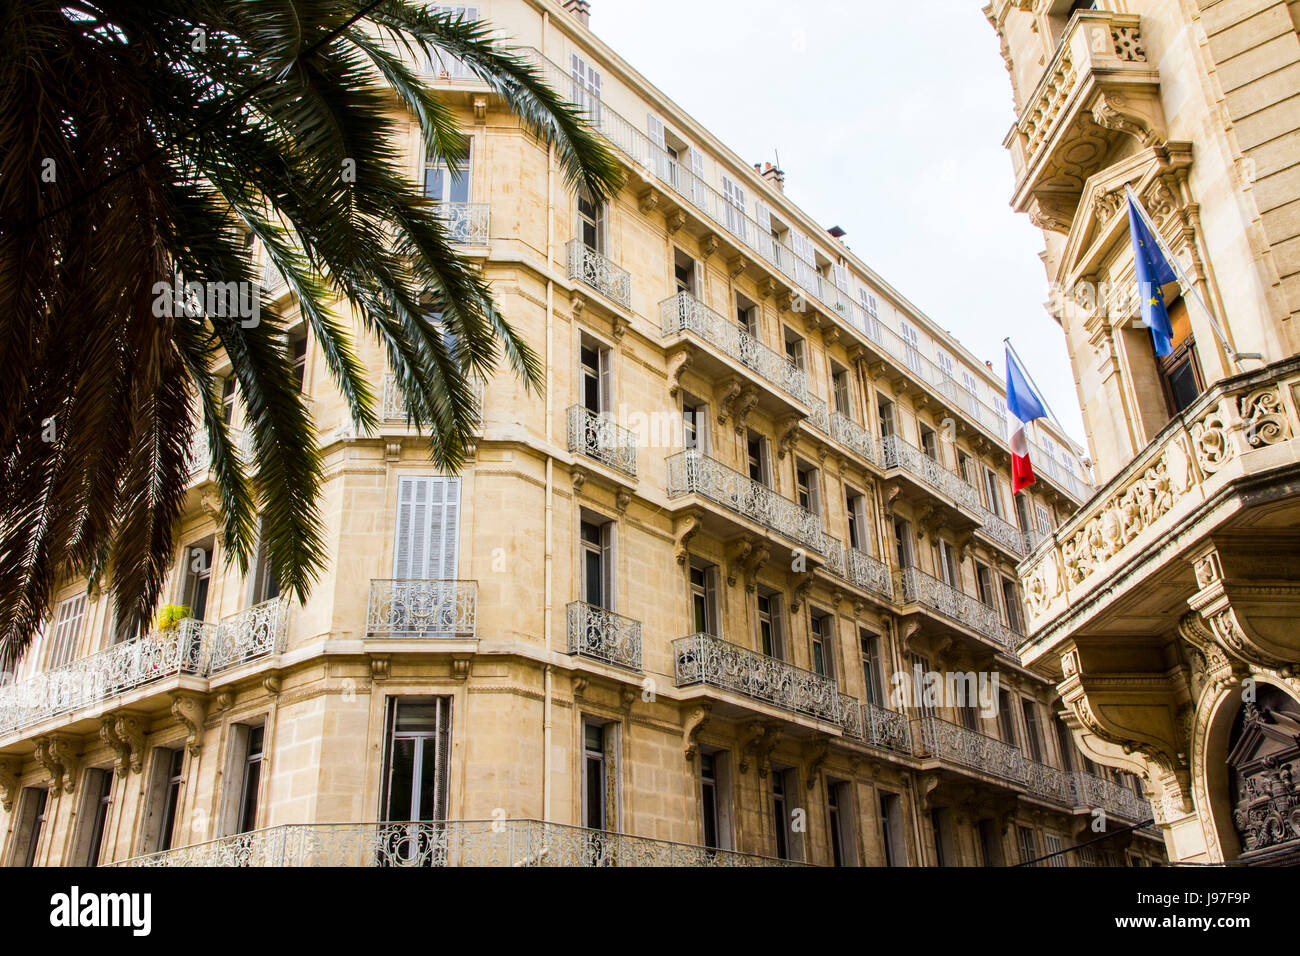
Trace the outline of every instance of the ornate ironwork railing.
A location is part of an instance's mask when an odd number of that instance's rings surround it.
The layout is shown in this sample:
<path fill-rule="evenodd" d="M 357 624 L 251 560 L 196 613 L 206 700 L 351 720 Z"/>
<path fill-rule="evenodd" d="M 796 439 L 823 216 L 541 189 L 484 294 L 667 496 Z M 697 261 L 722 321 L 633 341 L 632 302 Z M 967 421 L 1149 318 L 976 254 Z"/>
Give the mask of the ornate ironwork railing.
<path fill-rule="evenodd" d="M 1088 809 L 1101 808 L 1109 815 L 1138 823 L 1153 816 L 1150 804 L 1131 790 L 1086 771 L 1075 771 L 1069 775 L 1074 806 Z"/>
<path fill-rule="evenodd" d="M 1026 790 L 1030 793 L 1064 806 L 1074 806 L 1073 791 L 1070 775 L 1066 772 L 1034 760 L 1026 758 L 1024 762 L 1024 773 L 1023 782 Z"/>
<path fill-rule="evenodd" d="M 210 631 L 207 661 L 208 673 L 215 673 L 264 656 L 282 651 L 287 638 L 289 605 L 287 597 L 279 597 L 248 608 L 217 623 Z"/>
<path fill-rule="evenodd" d="M 980 505 L 977 511 L 982 523 L 979 531 L 1007 551 L 1018 556 L 1023 556 L 1028 553 L 1025 543 L 1025 535 L 1015 526 L 995 514 L 990 510 Z"/>
<path fill-rule="evenodd" d="M 407 424 L 409 420 L 408 407 L 405 399 L 392 373 L 385 373 L 383 383 L 383 394 L 381 416 L 384 422 L 390 424 Z M 477 377 L 471 377 L 470 382 L 474 397 L 475 419 L 481 427 L 483 420 L 483 414 L 485 395 L 485 381 Z"/>
<path fill-rule="evenodd" d="M 702 454 L 695 448 L 668 457 L 668 498 L 673 499 L 689 494 L 697 494 L 762 525 L 821 555 L 826 543 L 819 517 L 764 485 Z"/>
<path fill-rule="evenodd" d="M 875 443 L 869 431 L 861 425 L 839 412 L 830 415 L 831 435 L 838 442 L 869 462 L 878 463 Z"/>
<path fill-rule="evenodd" d="M 371 580 L 367 613 L 367 634 L 374 635 L 416 639 L 476 638 L 477 582 L 467 581 L 410 579 L 406 580 Z"/>
<path fill-rule="evenodd" d="M 568 604 L 568 652 L 639 672 L 642 667 L 642 626 L 640 622 L 624 617 L 602 608 L 580 602 Z"/>
<path fill-rule="evenodd" d="M 678 687 L 702 684 L 719 688 L 793 712 L 835 723 L 840 723 L 840 694 L 836 680 L 797 667 L 782 660 L 758 653 L 707 634 L 700 633 L 674 641 L 675 678 Z"/>
<path fill-rule="evenodd" d="M 920 479 L 942 495 L 960 506 L 976 511 L 981 507 L 977 492 L 968 483 L 920 450 L 904 441 L 897 434 L 882 440 L 880 444 L 881 458 L 880 465 L 886 469 L 902 469 Z"/>
<path fill-rule="evenodd" d="M 902 569 L 898 575 L 898 592 L 904 604 L 918 603 L 935 610 L 944 616 L 971 629 L 1010 652 L 1022 641 L 1022 636 L 1002 623 L 998 611 L 973 597 L 913 567 Z"/>
<path fill-rule="evenodd" d="M 612 419 L 592 412 L 583 406 L 574 404 L 567 411 L 568 448 L 570 452 L 582 454 L 611 467 L 631 477 L 637 477 L 637 437 L 634 433 L 616 424 Z"/>
<path fill-rule="evenodd" d="M 826 566 L 832 573 L 856 586 L 888 598 L 892 598 L 891 572 L 888 566 L 872 556 L 851 546 L 846 548 L 841 541 L 824 534 L 822 550 L 826 557 Z"/>
<path fill-rule="evenodd" d="M 486 245 L 489 241 L 490 217 L 490 205 L 486 203 L 464 203 L 442 202 L 436 205 L 436 213 L 444 222 L 444 226 L 448 239 L 453 243 L 469 245 Z"/>
<path fill-rule="evenodd" d="M 913 750 L 909 719 L 906 714 L 889 710 L 867 702 L 862 704 L 863 722 L 867 742 L 886 749 L 905 754 L 911 754 Z"/>
<path fill-rule="evenodd" d="M 0 688 L 0 735 L 12 734 L 49 719 L 84 708 L 158 680 L 183 674 L 200 675 L 204 673 L 207 644 L 213 625 L 187 618 L 168 630 L 154 630 L 138 639 L 117 644 L 69 663 Z"/>
<path fill-rule="evenodd" d="M 626 309 L 631 309 L 631 278 L 630 273 L 614 264 L 612 260 L 587 246 L 579 239 L 569 241 L 567 248 L 569 279 L 580 281 Z"/>
<path fill-rule="evenodd" d="M 857 740 L 865 740 L 865 729 L 863 721 L 864 716 L 862 707 L 856 699 L 848 695 L 839 694 L 839 724 L 845 736 Z"/>
<path fill-rule="evenodd" d="M 811 401 L 806 373 L 787 357 L 767 348 L 737 324 L 709 308 L 689 294 L 682 292 L 660 303 L 661 330 L 665 337 L 684 332 L 693 333 L 767 382 L 799 402 L 807 404 Z"/>
<path fill-rule="evenodd" d="M 636 836 L 531 820 L 389 823 L 296 824 L 273 827 L 125 860 L 113 865 L 121 867 L 480 867 L 729 867 L 805 865 L 760 856 Z"/>
<path fill-rule="evenodd" d="M 811 394 L 808 399 L 808 404 L 810 408 L 810 413 L 807 419 L 808 423 L 821 433 L 827 435 L 831 435 L 831 417 L 828 404 L 823 400 Z"/>
<path fill-rule="evenodd" d="M 934 717 L 928 716 L 915 719 L 914 723 L 919 730 L 919 739 L 926 755 L 964 766 L 1018 783 L 1025 779 L 1025 758 L 1018 748 L 992 737 Z"/>

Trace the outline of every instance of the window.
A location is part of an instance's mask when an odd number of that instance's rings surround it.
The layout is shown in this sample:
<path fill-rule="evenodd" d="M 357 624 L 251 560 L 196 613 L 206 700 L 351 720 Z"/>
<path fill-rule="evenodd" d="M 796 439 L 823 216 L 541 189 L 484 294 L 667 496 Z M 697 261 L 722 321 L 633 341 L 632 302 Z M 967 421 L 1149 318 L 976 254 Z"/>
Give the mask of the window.
<path fill-rule="evenodd" d="M 393 578 L 399 580 L 455 580 L 458 572 L 458 538 L 460 491 L 460 479 L 451 477 L 403 477 L 399 479 L 398 508 L 395 536 Z"/>
<path fill-rule="evenodd" d="M 1075 747 L 1072 735 L 1067 725 L 1060 717 L 1056 717 L 1054 723 L 1057 739 L 1057 743 L 1060 754 L 1062 768 L 1067 771 L 1072 771 L 1076 770 Z"/>
<path fill-rule="evenodd" d="M 1194 338 L 1189 335 L 1183 343 L 1175 348 L 1171 355 L 1157 359 L 1159 376 L 1170 414 L 1175 415 L 1183 411 L 1194 402 L 1204 388 L 1202 375 L 1197 357 Z"/>
<path fill-rule="evenodd" d="M 940 378 L 937 383 L 942 394 L 951 399 L 955 399 L 954 361 L 951 355 L 936 347 L 935 351 L 938 367 L 940 371 Z"/>
<path fill-rule="evenodd" d="M 267 536 L 266 519 L 262 517 L 259 527 L 258 545 L 252 570 L 253 574 L 251 583 L 250 604 L 255 605 L 277 598 L 280 593 L 280 587 L 269 557 Z"/>
<path fill-rule="evenodd" d="M 751 430 L 747 435 L 747 463 L 749 478 L 767 487 L 771 487 L 771 476 L 769 446 L 767 438 Z"/>
<path fill-rule="evenodd" d="M 1026 732 L 1026 740 L 1030 757 L 1033 761 L 1041 763 L 1044 758 L 1044 743 L 1039 722 L 1037 702 L 1028 698 L 1022 698 L 1021 704 Z"/>
<path fill-rule="evenodd" d="M 948 812 L 945 808 L 936 808 L 929 811 L 930 823 L 936 856 L 936 865 L 940 867 L 954 865 L 956 860 L 951 851 Z"/>
<path fill-rule="evenodd" d="M 224 836 L 251 831 L 257 828 L 265 737 L 265 727 L 261 724 L 231 724 L 225 777 L 226 787 L 222 805 L 220 835 Z"/>
<path fill-rule="evenodd" d="M 702 752 L 700 757 L 701 799 L 701 815 L 703 834 L 703 845 L 712 849 L 733 849 L 730 795 L 730 769 L 728 756 L 724 751 Z"/>
<path fill-rule="evenodd" d="M 853 489 L 846 487 L 846 512 L 848 520 L 848 532 L 850 547 L 863 552 L 870 552 L 870 523 L 867 516 L 867 503 L 865 495 Z"/>
<path fill-rule="evenodd" d="M 461 59 L 439 49 L 430 54 L 428 72 L 436 75 L 438 79 L 463 78 L 477 79 L 473 72 Z M 460 19 L 466 22 L 479 20 L 479 9 L 475 6 L 451 5 L 435 5 L 428 8 L 431 13 L 448 15 L 454 19 Z"/>
<path fill-rule="evenodd" d="M 833 865 L 837 867 L 850 866 L 856 864 L 856 851 L 853 830 L 852 794 L 851 785 L 846 782 L 827 779 L 827 806 L 830 841 Z"/>
<path fill-rule="evenodd" d="M 42 787 L 38 788 L 29 787 L 23 789 L 16 818 L 17 822 L 13 831 L 15 836 L 10 858 L 10 865 L 32 867 L 36 865 L 40 842 L 47 816 L 48 790 Z"/>
<path fill-rule="evenodd" d="M 797 501 L 802 508 L 819 516 L 821 515 L 820 489 L 820 477 L 818 469 L 801 461 L 796 461 L 796 472 Z"/>
<path fill-rule="evenodd" d="M 879 428 L 882 439 L 887 439 L 893 436 L 896 432 L 895 407 L 892 401 L 877 393 L 879 417 Z"/>
<path fill-rule="evenodd" d="M 744 189 L 737 183 L 722 175 L 722 193 L 724 202 L 725 224 L 728 231 L 744 240 L 747 234 L 746 223 L 746 198 Z"/>
<path fill-rule="evenodd" d="M 816 269 L 816 249 L 812 239 L 792 227 L 789 231 L 791 249 L 794 256 L 794 278 L 799 285 L 820 297 L 821 287 L 821 278 Z"/>
<path fill-rule="evenodd" d="M 736 292 L 736 311 L 738 327 L 753 339 L 759 339 L 759 307 L 740 292 Z"/>
<path fill-rule="evenodd" d="M 861 657 L 866 697 L 869 704 L 879 707 L 884 707 L 883 678 L 881 663 L 881 644 L 879 636 L 862 628 L 859 633 Z"/>
<path fill-rule="evenodd" d="M 937 544 L 938 562 L 941 579 L 950 587 L 960 590 L 960 582 L 954 550 L 952 545 L 944 539 L 939 538 Z"/>
<path fill-rule="evenodd" d="M 212 559 L 212 545 L 211 538 L 191 545 L 183 550 L 184 572 L 184 582 L 181 603 L 190 609 L 190 616 L 197 620 L 205 620 L 207 602 L 210 586 Z"/>
<path fill-rule="evenodd" d="M 685 449 L 696 449 L 706 456 L 709 452 L 708 425 L 708 406 L 692 397 L 684 396 L 683 401 L 683 440 Z"/>
<path fill-rule="evenodd" d="M 977 707 L 967 699 L 957 703 L 956 709 L 959 722 L 965 729 L 979 733 L 983 732 Z"/>
<path fill-rule="evenodd" d="M 1016 730 L 1014 711 L 1010 693 L 1004 688 L 998 688 L 998 722 L 1002 740 L 1014 746 L 1019 746 L 1018 737 Z"/>
<path fill-rule="evenodd" d="M 773 822 L 775 841 L 775 857 L 785 860 L 797 860 L 802 858 L 802 848 L 798 833 L 794 832 L 792 825 L 792 813 L 798 807 L 794 804 L 798 793 L 797 776 L 793 770 L 773 768 L 771 773 Z"/>
<path fill-rule="evenodd" d="M 981 603 L 996 609 L 999 605 L 994 586 L 994 576 L 992 570 L 986 565 L 976 560 L 975 564 L 978 598 Z"/>
<path fill-rule="evenodd" d="M 919 426 L 921 442 L 921 449 L 926 456 L 937 462 L 939 461 L 939 453 L 937 432 L 923 424 Z"/>
<path fill-rule="evenodd" d="M 175 828 L 182 797 L 184 757 L 185 749 L 155 748 L 146 803 L 145 819 L 141 843 L 142 851 L 148 853 L 164 851 L 172 848 L 175 835 Z"/>
<path fill-rule="evenodd" d="M 221 395 L 220 402 L 222 420 L 228 424 L 232 422 L 235 402 L 235 379 L 232 375 L 222 378 L 221 383 Z"/>
<path fill-rule="evenodd" d="M 1024 634 L 1023 621 L 1017 584 L 1010 578 L 1004 576 L 1000 578 L 1003 595 L 1003 601 L 1006 612 L 1008 626 L 1017 633 Z"/>
<path fill-rule="evenodd" d="M 973 488 L 978 490 L 979 484 L 976 478 L 976 466 L 974 460 L 965 452 L 959 449 L 957 453 L 958 467 L 959 473 L 963 480 Z"/>
<path fill-rule="evenodd" d="M 1052 532 L 1052 521 L 1051 514 L 1047 508 L 1040 504 L 1035 503 L 1035 509 L 1039 533 L 1045 536 L 1049 536 Z"/>
<path fill-rule="evenodd" d="M 1045 861 L 1048 866 L 1055 867 L 1067 867 L 1067 862 L 1063 852 L 1064 848 L 1062 838 L 1056 833 L 1044 833 L 1044 841 L 1046 854 L 1058 854 Z"/>
<path fill-rule="evenodd" d="M 90 867 L 99 865 L 104 841 L 109 808 L 111 804 L 113 771 L 95 768 L 87 770 L 83 783 L 81 806 L 79 810 L 77 831 L 75 836 L 73 857 L 77 866 Z"/>
<path fill-rule="evenodd" d="M 911 674 L 915 675 L 918 671 L 922 676 L 922 684 L 920 698 L 920 709 L 923 715 L 929 717 L 937 717 L 935 696 L 930 692 L 930 687 L 926 686 L 927 682 L 926 675 L 930 675 L 932 671 L 930 660 L 927 656 L 915 654 L 908 655 L 911 665 Z"/>
<path fill-rule="evenodd" d="M 470 201 L 470 185 L 471 139 L 465 138 L 461 147 L 458 151 L 448 156 L 438 155 L 430 143 L 426 151 L 424 166 L 424 189 L 425 197 L 435 203 L 453 203 L 464 204 Z"/>
<path fill-rule="evenodd" d="M 900 568 L 908 568 L 915 567 L 915 557 L 913 549 L 913 538 L 910 523 L 905 519 L 896 517 L 893 522 L 895 539 L 896 559 Z"/>
<path fill-rule="evenodd" d="M 589 516 L 580 521 L 581 575 L 582 600 L 589 605 L 614 611 L 614 545 L 615 525 L 612 521 L 601 520 L 596 516 Z"/>
<path fill-rule="evenodd" d="M 719 572 L 717 567 L 693 562 L 689 572 L 693 626 L 694 632 L 717 636 L 719 629 L 718 623 L 717 582 Z"/>
<path fill-rule="evenodd" d="M 900 332 L 904 342 L 904 356 L 907 366 L 915 373 L 919 375 L 923 373 L 923 360 L 919 348 L 919 335 L 917 330 L 907 322 L 900 320 Z"/>
<path fill-rule="evenodd" d="M 994 867 L 1003 865 L 1001 842 L 999 838 L 999 828 L 993 820 L 987 818 L 978 820 L 977 827 L 983 867 Z"/>
<path fill-rule="evenodd" d="M 787 327 L 784 331 L 784 347 L 787 358 L 800 370 L 805 370 L 805 340 L 795 332 Z"/>
<path fill-rule="evenodd" d="M 585 247 L 597 253 L 604 254 L 606 229 L 605 216 L 605 206 L 596 202 L 585 187 L 580 187 L 577 196 L 578 224 L 578 237 Z"/>
<path fill-rule="evenodd" d="M 821 676 L 833 679 L 835 675 L 834 658 L 834 619 L 825 613 L 814 612 L 810 619 L 811 648 L 814 671 Z"/>
<path fill-rule="evenodd" d="M 580 350 L 580 377 L 581 399 L 584 408 L 593 415 L 609 414 L 612 410 L 613 401 L 612 390 L 612 358 L 610 349 L 584 335 Z"/>
<path fill-rule="evenodd" d="M 583 724 L 583 825 L 589 829 L 617 831 L 616 743 L 617 728 L 615 724 L 586 720 Z"/>
<path fill-rule="evenodd" d="M 248 727 L 246 756 L 244 762 L 240 803 L 239 832 L 249 832 L 256 828 L 261 772 L 264 753 L 264 726 Z"/>
<path fill-rule="evenodd" d="M 697 271 L 696 264 L 693 258 L 678 248 L 674 256 L 674 276 L 676 292 L 683 293 L 699 298 Z"/>
<path fill-rule="evenodd" d="M 758 594 L 757 600 L 759 639 L 759 648 L 764 655 L 785 660 L 781 611 L 782 611 L 780 596 L 774 592 L 769 591 Z"/>
<path fill-rule="evenodd" d="M 979 411 L 978 386 L 977 379 L 969 370 L 962 370 L 963 389 L 965 394 L 965 404 L 970 414 L 978 419 Z"/>
<path fill-rule="evenodd" d="M 1004 518 L 1003 504 L 998 476 L 986 466 L 983 468 L 985 488 L 989 508 L 997 518 Z"/>
<path fill-rule="evenodd" d="M 1017 825 L 1017 840 L 1020 862 L 1027 864 L 1036 859 L 1038 854 L 1034 829 L 1021 825 Z"/>
<path fill-rule="evenodd" d="M 385 750 L 384 787 L 382 802 L 384 820 L 399 822 L 440 821 L 446 819 L 448 806 L 449 760 L 451 737 L 451 697 L 389 697 L 387 704 L 387 735 Z"/>
<path fill-rule="evenodd" d="M 46 670 L 52 670 L 69 664 L 76 656 L 86 601 L 85 594 L 79 594 L 60 603 L 56 612 L 52 636 L 46 664 Z"/>
<path fill-rule="evenodd" d="M 901 799 L 897 794 L 881 791 L 879 796 L 882 837 L 882 845 L 885 857 L 885 865 L 889 867 L 907 866 L 904 845 Z"/>
<path fill-rule="evenodd" d="M 571 101 L 582 110 L 593 125 L 599 126 L 601 118 L 601 74 L 577 54 L 572 54 L 571 60 L 572 95 Z"/>
<path fill-rule="evenodd" d="M 850 376 L 848 370 L 832 364 L 832 394 L 835 411 L 846 418 L 851 418 L 851 397 Z"/>

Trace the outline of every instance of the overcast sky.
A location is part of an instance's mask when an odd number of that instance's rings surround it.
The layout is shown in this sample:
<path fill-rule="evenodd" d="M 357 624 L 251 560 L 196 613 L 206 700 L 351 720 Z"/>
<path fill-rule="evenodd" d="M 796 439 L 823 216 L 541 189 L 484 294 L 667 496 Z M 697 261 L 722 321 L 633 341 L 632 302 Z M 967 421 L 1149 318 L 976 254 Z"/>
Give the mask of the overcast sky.
<path fill-rule="evenodd" d="M 592 0 L 592 29 L 640 72 L 751 163 L 781 157 L 788 196 L 823 225 L 844 227 L 850 247 L 898 290 L 1003 376 L 1002 339 L 1009 335 L 1061 421 L 1074 438 L 1082 442 L 1083 428 L 1063 334 L 1042 307 L 1049 290 L 1039 255 L 1044 246 L 1041 234 L 1007 206 L 1014 182 L 1009 157 L 1000 145 L 1014 118 L 1011 90 L 995 33 L 981 13 L 982 0 Z"/>

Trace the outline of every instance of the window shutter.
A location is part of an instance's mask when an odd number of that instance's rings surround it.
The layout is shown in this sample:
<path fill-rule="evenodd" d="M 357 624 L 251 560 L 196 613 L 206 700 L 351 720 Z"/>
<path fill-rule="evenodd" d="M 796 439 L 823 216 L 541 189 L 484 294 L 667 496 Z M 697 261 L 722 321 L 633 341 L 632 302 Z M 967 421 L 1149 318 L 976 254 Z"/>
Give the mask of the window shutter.
<path fill-rule="evenodd" d="M 719 613 L 717 592 L 718 590 L 717 581 L 719 570 L 715 567 L 710 567 L 705 574 L 706 624 L 709 635 L 718 636 L 718 621 Z"/>
<path fill-rule="evenodd" d="M 458 548 L 460 479 L 443 477 L 402 477 L 399 482 L 399 495 L 394 557 L 393 578 L 400 579 L 455 580 L 458 572 Z"/>
<path fill-rule="evenodd" d="M 617 609 L 615 588 L 616 574 L 616 525 L 611 521 L 606 523 L 601 527 L 602 569 L 602 587 L 605 599 L 605 608 L 613 612 Z"/>
<path fill-rule="evenodd" d="M 839 290 L 848 293 L 850 286 L 850 274 L 847 265 L 842 263 L 836 263 L 834 267 L 834 273 L 836 284 Z"/>
<path fill-rule="evenodd" d="M 612 353 L 609 348 L 601 348 L 598 353 L 599 373 L 600 412 L 604 417 L 612 417 L 613 411 Z"/>
<path fill-rule="evenodd" d="M 665 127 L 662 121 L 651 112 L 647 119 L 647 126 L 649 138 L 653 148 L 651 157 L 657 176 L 666 183 L 671 181 L 670 161 L 667 152 Z"/>
<path fill-rule="evenodd" d="M 696 206 L 702 209 L 707 209 L 707 187 L 705 182 L 704 155 L 699 149 L 691 146 L 690 151 L 691 166 L 693 175 L 692 190 L 692 200 Z"/>
<path fill-rule="evenodd" d="M 434 578 L 445 580 L 456 580 L 458 575 L 459 513 L 460 497 L 460 478 L 434 478 L 435 491 L 431 503 L 431 537 L 430 560 Z"/>
<path fill-rule="evenodd" d="M 771 215 L 770 207 L 760 200 L 756 200 L 755 215 L 758 224 L 759 234 L 758 239 L 759 251 L 768 261 L 775 261 L 775 244 L 772 236 Z"/>
<path fill-rule="evenodd" d="M 85 595 L 78 595 L 61 603 L 57 612 L 49 659 L 47 667 L 51 669 L 59 667 L 71 662 L 75 655 L 77 639 L 79 635 L 81 621 L 85 606 Z"/>

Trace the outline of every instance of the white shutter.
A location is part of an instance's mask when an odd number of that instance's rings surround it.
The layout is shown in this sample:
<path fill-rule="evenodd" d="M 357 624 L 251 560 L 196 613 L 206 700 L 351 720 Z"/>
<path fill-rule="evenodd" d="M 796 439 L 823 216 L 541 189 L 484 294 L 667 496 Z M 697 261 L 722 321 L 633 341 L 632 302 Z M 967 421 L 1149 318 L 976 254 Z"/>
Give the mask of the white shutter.
<path fill-rule="evenodd" d="M 665 124 L 655 114 L 649 113 L 647 119 L 647 129 L 652 148 L 651 160 L 657 176 L 665 182 L 671 182 L 671 169 L 669 156 L 667 152 Z"/>
<path fill-rule="evenodd" d="M 613 412 L 612 354 L 609 348 L 601 348 L 598 353 L 598 366 L 600 410 L 603 416 L 612 418 Z"/>
<path fill-rule="evenodd" d="M 77 641 L 86 600 L 84 595 L 78 595 L 61 603 L 57 609 L 47 669 L 53 669 L 70 663 L 75 656 Z"/>
<path fill-rule="evenodd" d="M 758 239 L 758 247 L 761 255 L 770 262 L 776 261 L 774 240 L 772 236 L 771 217 L 770 207 L 760 200 L 756 200 L 755 214 L 758 225 L 759 234 Z"/>
<path fill-rule="evenodd" d="M 602 571 L 603 575 L 602 588 L 605 601 L 604 608 L 611 611 L 617 611 L 615 588 L 616 578 L 616 525 L 611 521 L 606 523 L 601 527 L 602 549 Z"/>
<path fill-rule="evenodd" d="M 444 477 L 404 477 L 399 480 L 398 508 L 394 552 L 393 579 L 440 580 L 455 580 L 458 572 L 458 548 L 460 479 Z"/>
<path fill-rule="evenodd" d="M 704 155 L 699 149 L 691 146 L 690 151 L 691 169 L 693 178 L 691 192 L 692 200 L 696 206 L 702 209 L 707 209 L 707 187 L 705 182 Z M 743 209 L 743 197 L 741 203 Z"/>
<path fill-rule="evenodd" d="M 818 281 L 821 277 L 816 273 L 815 264 L 815 248 L 810 238 L 793 228 L 790 231 L 793 252 L 796 258 L 795 269 L 795 278 L 797 283 L 816 295 L 818 290 Z"/>
<path fill-rule="evenodd" d="M 725 226 L 733 234 L 745 241 L 745 222 L 746 200 L 745 192 L 739 183 L 733 181 L 724 175 L 722 181 L 725 206 Z"/>
<path fill-rule="evenodd" d="M 836 263 L 834 267 L 834 274 L 837 287 L 843 292 L 848 293 L 850 288 L 850 274 L 847 265 L 842 263 Z"/>

